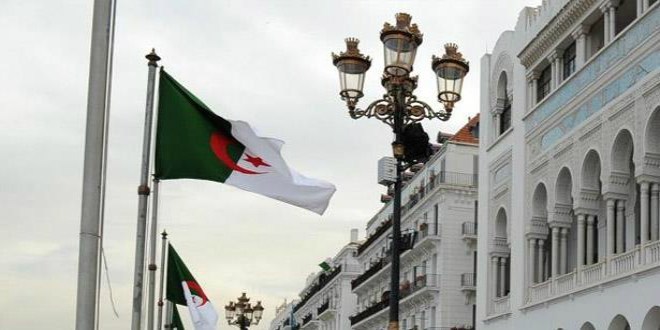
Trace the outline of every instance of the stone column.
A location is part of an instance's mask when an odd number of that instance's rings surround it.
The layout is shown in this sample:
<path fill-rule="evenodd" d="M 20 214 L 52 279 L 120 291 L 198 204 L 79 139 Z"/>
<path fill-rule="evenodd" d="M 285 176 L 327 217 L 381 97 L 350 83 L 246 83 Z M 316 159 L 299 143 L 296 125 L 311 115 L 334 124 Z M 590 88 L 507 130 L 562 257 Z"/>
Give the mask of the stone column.
<path fill-rule="evenodd" d="M 533 100 L 534 104 L 538 103 L 538 77 L 536 77 L 532 82 L 532 86 L 533 94 L 532 92 L 533 98 Z"/>
<path fill-rule="evenodd" d="M 587 215 L 587 221 L 586 252 L 586 264 L 589 265 L 593 264 L 594 258 L 594 250 L 595 246 L 594 235 L 595 227 L 594 229 L 595 219 L 595 215 Z"/>
<path fill-rule="evenodd" d="M 571 34 L 575 40 L 576 48 L 576 59 L 575 57 L 576 70 L 582 67 L 585 63 L 587 59 L 587 48 L 586 35 L 588 31 L 588 26 L 581 25 Z"/>
<path fill-rule="evenodd" d="M 650 229 L 651 233 L 650 237 L 651 241 L 655 241 L 659 239 L 660 217 L 660 211 L 659 207 L 660 201 L 659 197 L 660 195 L 660 185 L 657 183 L 653 183 L 651 186 L 651 196 L 650 205 L 651 209 L 650 216 Z"/>
<path fill-rule="evenodd" d="M 544 247 L 545 240 L 539 238 L 538 243 L 538 252 L 537 273 L 538 282 L 540 283 L 544 281 L 544 266 L 545 262 Z"/>
<path fill-rule="evenodd" d="M 529 239 L 528 240 L 528 249 L 529 247 L 528 256 L 529 260 L 528 261 L 528 275 L 527 277 L 529 281 L 529 286 L 533 285 L 536 281 L 535 276 L 535 266 L 536 260 L 535 256 L 536 252 L 536 240 L 531 238 Z"/>
<path fill-rule="evenodd" d="M 500 260 L 500 279 L 499 283 L 500 289 L 499 287 L 500 292 L 500 296 L 505 296 L 506 282 L 506 267 L 507 261 L 505 257 L 501 257 Z"/>
<path fill-rule="evenodd" d="M 536 105 L 537 101 L 537 87 L 539 75 L 535 70 L 530 70 L 527 74 L 527 80 L 530 86 L 529 85 L 530 90 L 529 97 L 529 109 L 531 109 Z"/>
<path fill-rule="evenodd" d="M 616 34 L 616 7 L 610 4 L 609 9 L 609 40 L 610 42 L 615 38 Z"/>
<path fill-rule="evenodd" d="M 550 64 L 551 72 L 551 90 L 555 90 L 558 85 L 558 54 L 556 50 L 555 50 L 550 53 L 550 54 L 547 60 Z"/>
<path fill-rule="evenodd" d="M 552 240 L 551 243 L 552 247 L 551 248 L 551 268 L 550 266 L 552 272 L 551 276 L 556 277 L 559 273 L 558 262 L 559 264 L 559 228 L 554 225 L 551 229 Z"/>
<path fill-rule="evenodd" d="M 625 200 L 617 200 L 617 204 L 616 211 L 617 211 L 616 218 L 616 254 L 620 253 L 625 252 L 624 246 L 625 242 L 624 236 L 625 216 Z"/>
<path fill-rule="evenodd" d="M 650 6 L 650 0 L 643 0 L 643 12 L 646 12 Z"/>
<path fill-rule="evenodd" d="M 637 17 L 640 17 L 642 14 L 644 10 L 643 6 L 644 6 L 643 2 L 645 1 L 643 0 L 637 0 L 636 3 L 636 13 Z"/>
<path fill-rule="evenodd" d="M 497 298 L 498 296 L 498 258 L 496 257 L 492 257 L 491 260 L 492 265 L 491 266 L 491 270 L 492 295 L 493 299 Z"/>
<path fill-rule="evenodd" d="M 640 185 L 640 236 L 641 236 L 640 240 L 642 247 L 647 243 L 649 236 L 649 190 L 650 186 L 649 182 L 641 182 Z"/>
<path fill-rule="evenodd" d="M 610 40 L 610 33 L 609 12 L 609 6 L 610 5 L 606 4 L 602 6 L 601 5 L 600 9 L 603 14 L 603 22 L 604 20 L 603 31 L 604 45 L 608 44 Z"/>
<path fill-rule="evenodd" d="M 567 244 L 568 228 L 561 228 L 560 231 L 560 273 L 562 274 L 566 274 L 567 272 Z"/>
<path fill-rule="evenodd" d="M 615 252 L 614 246 L 615 242 L 615 199 L 608 199 L 606 203 L 607 211 L 607 254 L 608 258 L 612 257 Z"/>
<path fill-rule="evenodd" d="M 577 260 L 576 264 L 578 269 L 581 269 L 585 262 L 585 214 L 578 214 L 577 217 Z"/>

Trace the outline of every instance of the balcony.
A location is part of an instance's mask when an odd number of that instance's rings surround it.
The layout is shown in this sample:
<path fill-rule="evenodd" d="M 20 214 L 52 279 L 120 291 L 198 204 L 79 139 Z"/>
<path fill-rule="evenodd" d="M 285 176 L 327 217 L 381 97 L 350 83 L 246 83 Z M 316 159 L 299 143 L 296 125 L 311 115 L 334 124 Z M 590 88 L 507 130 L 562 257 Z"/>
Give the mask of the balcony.
<path fill-rule="evenodd" d="M 335 316 L 336 312 L 335 308 L 331 305 L 329 300 L 326 300 L 317 310 L 317 318 L 320 320 L 327 320 L 331 319 Z"/>
<path fill-rule="evenodd" d="M 461 290 L 466 291 L 475 291 L 476 289 L 476 274 L 474 273 L 465 273 L 461 274 Z"/>
<path fill-rule="evenodd" d="M 439 286 L 439 275 L 433 274 L 423 274 L 425 275 L 420 275 L 411 283 L 407 281 L 402 283 L 400 287 L 400 302 L 401 304 L 409 302 L 411 300 L 415 300 L 414 298 L 419 296 L 425 291 L 429 289 L 437 289 Z"/>
<path fill-rule="evenodd" d="M 304 316 L 302 320 L 302 324 L 303 326 L 312 321 L 312 314 L 310 313 L 305 316 Z"/>
<path fill-rule="evenodd" d="M 353 316 L 349 317 L 351 325 L 352 326 L 377 313 L 383 310 L 389 306 L 389 295 L 382 300 L 382 301 L 378 302 L 362 311 Z"/>
<path fill-rule="evenodd" d="M 462 225 L 462 236 L 463 240 L 469 242 L 467 243 L 472 243 L 476 242 L 477 238 L 477 224 L 474 222 L 469 221 L 467 222 L 463 222 Z"/>
<path fill-rule="evenodd" d="M 542 283 L 534 284 L 528 288 L 527 299 L 527 304 L 522 309 L 529 308 L 544 303 L 569 295 L 595 287 L 601 286 L 606 283 L 615 281 L 641 273 L 660 266 L 660 240 L 658 241 L 650 242 L 642 246 L 638 246 L 628 251 L 612 256 L 609 260 L 605 260 L 591 265 L 586 265 L 574 271 L 554 277 Z"/>
<path fill-rule="evenodd" d="M 311 286 L 307 294 L 303 297 L 301 301 L 292 308 L 294 313 L 302 307 L 317 293 L 322 289 L 331 281 L 338 275 L 341 273 L 342 269 L 341 265 L 333 270 L 330 274 L 321 274 L 319 277 L 317 282 Z"/>
<path fill-rule="evenodd" d="M 358 256 L 362 253 L 380 237 L 391 228 L 392 224 L 392 217 L 390 216 L 387 221 L 386 221 L 379 225 L 379 226 L 372 235 L 369 236 L 363 244 L 358 247 Z"/>
<path fill-rule="evenodd" d="M 400 285 L 399 299 L 400 304 L 400 308 L 412 308 L 419 305 L 423 301 L 428 301 L 429 298 L 427 294 L 432 291 L 435 292 L 439 291 L 439 275 L 433 274 L 419 275 L 413 282 L 407 281 L 403 281 Z M 366 319 L 377 316 L 384 315 L 385 311 L 389 309 L 389 293 L 386 293 L 383 300 L 372 305 L 356 315 L 349 317 L 352 326 L 356 325 Z"/>
<path fill-rule="evenodd" d="M 362 274 L 358 276 L 358 277 L 351 281 L 351 287 L 353 291 L 373 276 L 381 271 L 386 266 L 391 262 L 391 253 L 389 249 L 385 256 L 380 259 Z M 417 234 L 416 232 L 411 234 L 403 234 L 402 237 L 400 255 L 409 250 L 412 249 L 415 244 Z"/>
<path fill-rule="evenodd" d="M 402 215 L 404 215 L 410 211 L 413 207 L 424 200 L 424 198 L 428 196 L 439 187 L 443 185 L 461 186 L 473 188 L 477 186 L 478 178 L 476 174 L 461 173 L 455 172 L 442 171 L 437 174 L 429 178 L 429 184 L 420 186 L 419 190 L 409 194 L 409 200 L 402 207 Z"/>

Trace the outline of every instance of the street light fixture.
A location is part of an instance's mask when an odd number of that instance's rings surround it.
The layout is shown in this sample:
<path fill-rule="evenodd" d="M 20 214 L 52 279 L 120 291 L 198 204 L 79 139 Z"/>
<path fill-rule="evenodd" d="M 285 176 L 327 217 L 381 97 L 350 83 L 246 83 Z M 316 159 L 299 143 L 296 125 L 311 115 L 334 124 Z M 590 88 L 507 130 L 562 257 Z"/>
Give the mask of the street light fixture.
<path fill-rule="evenodd" d="M 247 330 L 250 325 L 258 325 L 263 315 L 263 311 L 264 309 L 259 300 L 255 306 L 253 306 L 249 303 L 250 297 L 249 299 L 243 291 L 241 297 L 238 297 L 236 303 L 232 302 L 225 306 L 226 318 L 228 324 L 237 326 L 242 330 Z"/>
<path fill-rule="evenodd" d="M 458 51 L 458 45 L 450 43 L 445 45 L 446 53 L 441 57 L 432 56 L 432 68 L 436 76 L 438 92 L 438 100 L 445 109 L 435 112 L 430 105 L 418 99 L 413 93 L 417 86 L 417 76 L 411 76 L 417 48 L 422 42 L 423 36 L 416 24 L 411 24 L 411 15 L 404 13 L 397 13 L 395 26 L 385 23 L 380 35 L 384 48 L 384 69 L 381 83 L 386 91 L 382 98 L 370 103 L 366 109 L 357 109 L 357 103 L 363 95 L 364 78 L 371 64 L 371 59 L 361 53 L 358 48 L 359 40 L 355 38 L 345 38 L 347 50 L 338 54 L 332 54 L 334 64 L 338 69 L 340 81 L 340 96 L 346 103 L 350 115 L 353 119 L 374 117 L 389 125 L 393 130 L 395 138 L 392 144 L 393 154 L 396 159 L 396 180 L 394 184 L 394 197 L 393 206 L 391 279 L 389 321 L 388 330 L 399 330 L 399 253 L 401 249 L 401 200 L 402 172 L 417 160 L 406 158 L 406 148 L 402 136 L 405 128 L 426 118 L 447 121 L 450 117 L 455 103 L 460 101 L 463 79 L 469 70 L 469 64 Z"/>

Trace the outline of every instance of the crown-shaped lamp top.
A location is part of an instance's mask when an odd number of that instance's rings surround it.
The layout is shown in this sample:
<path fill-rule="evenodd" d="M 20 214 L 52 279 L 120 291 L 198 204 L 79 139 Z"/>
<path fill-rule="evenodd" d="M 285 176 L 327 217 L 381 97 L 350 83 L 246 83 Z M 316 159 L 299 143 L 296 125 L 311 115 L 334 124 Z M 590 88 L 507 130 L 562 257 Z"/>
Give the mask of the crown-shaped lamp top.
<path fill-rule="evenodd" d="M 417 44 L 417 45 L 421 44 L 423 39 L 423 35 L 419 29 L 417 24 L 411 23 L 412 17 L 410 14 L 404 13 L 397 13 L 395 16 L 396 22 L 394 26 L 387 22 L 384 23 L 384 27 L 381 31 L 381 40 L 383 34 L 386 34 L 396 32 L 400 32 L 408 34 L 412 36 Z"/>

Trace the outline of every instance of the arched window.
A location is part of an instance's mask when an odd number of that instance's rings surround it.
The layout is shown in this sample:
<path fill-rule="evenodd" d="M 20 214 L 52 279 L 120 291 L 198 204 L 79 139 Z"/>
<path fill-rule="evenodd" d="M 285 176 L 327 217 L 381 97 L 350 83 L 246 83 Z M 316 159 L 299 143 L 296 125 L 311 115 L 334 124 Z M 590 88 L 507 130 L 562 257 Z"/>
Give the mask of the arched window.
<path fill-rule="evenodd" d="M 497 105 L 499 113 L 498 135 L 503 133 L 507 131 L 511 126 L 511 101 L 508 94 L 508 80 L 506 72 L 502 72 L 498 81 L 497 92 Z"/>

